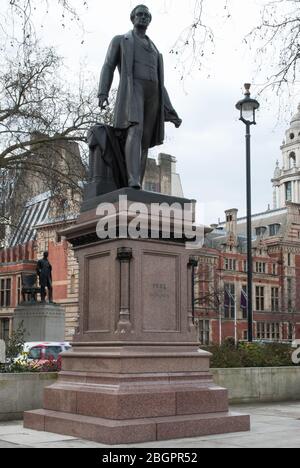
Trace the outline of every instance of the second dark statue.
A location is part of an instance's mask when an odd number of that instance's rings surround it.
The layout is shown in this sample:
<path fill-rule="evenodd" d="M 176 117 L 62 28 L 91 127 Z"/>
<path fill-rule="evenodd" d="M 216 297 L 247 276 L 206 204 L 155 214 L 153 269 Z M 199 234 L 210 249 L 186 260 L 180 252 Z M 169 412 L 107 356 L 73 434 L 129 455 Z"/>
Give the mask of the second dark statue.
<path fill-rule="evenodd" d="M 144 178 L 149 148 L 160 145 L 164 142 L 165 129 L 164 128 L 165 122 L 171 122 L 178 128 L 182 122 L 172 105 L 164 84 L 164 71 L 163 58 L 154 44 L 146 34 L 152 19 L 149 9 L 143 5 L 139 5 L 131 12 L 131 20 L 134 26 L 133 30 L 124 35 L 114 37 L 109 47 L 101 75 L 98 95 L 100 108 L 104 109 L 108 104 L 108 99 L 114 76 L 115 69 L 118 68 L 120 75 L 120 80 L 114 112 L 114 124 L 113 128 L 100 125 L 91 130 L 88 138 L 90 147 L 93 151 L 100 146 L 100 153 L 96 154 L 96 158 L 102 157 L 105 163 L 109 165 L 114 175 L 115 188 L 130 187 L 136 189 L 141 189 Z M 100 162 L 95 161 L 95 154 L 91 161 L 91 178 L 101 178 L 100 172 L 104 172 Z M 118 145 L 114 140 L 114 135 L 120 140 Z M 108 146 L 112 155 L 106 155 Z"/>
<path fill-rule="evenodd" d="M 48 291 L 48 295 L 49 303 L 53 303 L 53 298 L 52 275 L 52 266 L 48 260 L 49 256 L 48 252 L 44 252 L 43 258 L 37 262 L 37 273 L 39 280 L 41 291 L 41 302 L 44 303 L 46 302 L 46 287 Z"/>

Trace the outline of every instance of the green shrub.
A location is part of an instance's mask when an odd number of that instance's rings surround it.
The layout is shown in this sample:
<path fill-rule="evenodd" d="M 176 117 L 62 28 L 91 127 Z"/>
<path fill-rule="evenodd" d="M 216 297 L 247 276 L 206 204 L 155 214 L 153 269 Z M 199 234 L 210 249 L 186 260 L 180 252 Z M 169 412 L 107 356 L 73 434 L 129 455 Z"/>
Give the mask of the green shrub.
<path fill-rule="evenodd" d="M 204 348 L 212 354 L 211 367 L 216 368 L 268 367 L 278 367 L 295 366 L 292 362 L 292 356 L 293 350 L 289 344 L 273 343 L 239 343 L 236 347 L 233 340 L 225 340 L 227 341 L 220 346 L 214 345 Z"/>
<path fill-rule="evenodd" d="M 26 331 L 24 328 L 23 322 L 19 325 L 18 329 L 13 332 L 12 335 L 8 341 L 6 345 L 6 357 L 8 360 L 12 360 L 18 356 L 23 350 L 23 347 L 25 343 L 25 335 Z"/>
<path fill-rule="evenodd" d="M 6 364 L 0 364 L 0 373 L 36 373 L 59 372 L 61 369 L 61 359 L 55 360 L 50 358 L 48 361 L 38 362 L 28 360 L 28 353 L 23 353 L 25 340 L 24 338 L 26 330 L 25 330 L 22 322 L 17 331 L 14 331 L 6 346 Z"/>

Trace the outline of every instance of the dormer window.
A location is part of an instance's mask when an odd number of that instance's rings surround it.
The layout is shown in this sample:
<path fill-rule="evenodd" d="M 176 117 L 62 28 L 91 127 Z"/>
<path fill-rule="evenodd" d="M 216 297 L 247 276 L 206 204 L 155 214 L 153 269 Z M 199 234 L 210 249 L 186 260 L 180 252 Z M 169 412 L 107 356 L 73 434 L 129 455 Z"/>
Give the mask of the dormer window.
<path fill-rule="evenodd" d="M 257 237 L 261 237 L 264 236 L 265 232 L 266 234 L 267 228 L 265 227 L 260 227 L 256 228 L 256 235 Z"/>
<path fill-rule="evenodd" d="M 269 228 L 270 236 L 275 236 L 279 234 L 280 226 L 280 224 L 272 224 L 274 225 L 270 225 Z"/>

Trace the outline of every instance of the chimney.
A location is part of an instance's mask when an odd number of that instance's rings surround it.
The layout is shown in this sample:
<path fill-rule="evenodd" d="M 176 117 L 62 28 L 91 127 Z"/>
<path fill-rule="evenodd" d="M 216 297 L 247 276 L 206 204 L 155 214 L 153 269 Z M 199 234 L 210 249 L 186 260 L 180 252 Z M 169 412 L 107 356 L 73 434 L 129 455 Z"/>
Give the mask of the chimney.
<path fill-rule="evenodd" d="M 236 238 L 237 234 L 237 220 L 238 210 L 236 209 L 231 209 L 226 211 L 225 210 L 226 220 L 226 230 L 228 234 L 233 234 Z"/>

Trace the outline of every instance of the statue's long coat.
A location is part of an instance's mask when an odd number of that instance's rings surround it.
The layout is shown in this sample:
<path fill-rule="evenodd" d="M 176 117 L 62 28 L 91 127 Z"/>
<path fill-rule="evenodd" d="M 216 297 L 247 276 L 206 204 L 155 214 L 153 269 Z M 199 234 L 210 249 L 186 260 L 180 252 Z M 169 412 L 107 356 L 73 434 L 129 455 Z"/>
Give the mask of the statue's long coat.
<path fill-rule="evenodd" d="M 120 82 L 116 100 L 114 119 L 114 127 L 120 129 L 126 129 L 135 124 L 139 123 L 133 80 L 134 50 L 134 39 L 133 32 L 131 31 L 125 35 L 117 36 L 111 42 L 102 71 L 100 81 L 98 96 L 103 95 L 108 97 L 116 68 L 117 66 L 120 74 Z M 171 103 L 167 92 L 164 85 L 164 73 L 163 56 L 159 52 L 159 78 L 160 108 L 155 129 L 150 147 L 153 147 L 162 144 L 164 140 L 164 122 L 178 119 L 178 116 Z"/>
<path fill-rule="evenodd" d="M 40 285 L 41 287 L 45 287 L 52 286 L 52 267 L 48 260 L 42 259 L 38 261 L 37 266 L 37 271 L 39 278 Z"/>

